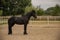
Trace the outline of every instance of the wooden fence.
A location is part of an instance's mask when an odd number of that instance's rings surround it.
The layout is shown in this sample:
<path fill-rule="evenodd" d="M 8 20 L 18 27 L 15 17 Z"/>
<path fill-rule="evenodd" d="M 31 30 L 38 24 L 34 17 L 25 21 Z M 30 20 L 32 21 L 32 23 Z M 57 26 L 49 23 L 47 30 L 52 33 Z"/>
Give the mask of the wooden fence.
<path fill-rule="evenodd" d="M 60 21 L 60 16 L 37 16 L 37 19 L 36 20 L 39 21 L 49 21 L 47 22 L 52 21 Z M 11 16 L 0 16 L 0 25 L 2 23 L 6 23 L 7 21 Z M 32 16 L 31 20 L 35 20 L 33 17 Z M 18 17 L 19 17 L 19 16 L 18 15 Z"/>
<path fill-rule="evenodd" d="M 37 19 L 35 20 L 60 20 L 60 16 L 37 16 Z M 4 20 L 10 18 L 12 16 L 0 16 L 0 20 Z M 33 17 L 30 19 L 35 19 Z M 18 15 L 18 17 L 19 17 L 19 16 Z"/>
<path fill-rule="evenodd" d="M 49 21 L 60 21 L 60 16 L 37 16 L 37 19 L 34 19 L 32 16 L 31 20 L 42 21 L 47 21 L 49 25 Z M 7 23 L 8 19 L 12 16 L 0 16 L 0 24 L 4 24 Z M 18 17 L 20 17 L 19 15 Z"/>

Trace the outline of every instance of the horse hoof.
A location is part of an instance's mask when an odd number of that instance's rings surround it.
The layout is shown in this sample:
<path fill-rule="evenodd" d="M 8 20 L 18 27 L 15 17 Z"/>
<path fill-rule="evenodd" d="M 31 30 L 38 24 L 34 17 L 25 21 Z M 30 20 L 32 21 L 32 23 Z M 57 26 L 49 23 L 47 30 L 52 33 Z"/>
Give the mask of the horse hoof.
<path fill-rule="evenodd" d="M 24 33 L 24 35 L 27 35 L 29 33 Z"/>
<path fill-rule="evenodd" d="M 12 35 L 12 33 L 8 33 L 8 35 Z"/>

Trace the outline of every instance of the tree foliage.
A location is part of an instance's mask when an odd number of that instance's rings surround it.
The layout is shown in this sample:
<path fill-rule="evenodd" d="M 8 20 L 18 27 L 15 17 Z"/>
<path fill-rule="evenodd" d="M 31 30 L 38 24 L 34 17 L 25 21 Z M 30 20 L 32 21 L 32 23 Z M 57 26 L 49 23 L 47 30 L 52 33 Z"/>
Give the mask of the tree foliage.
<path fill-rule="evenodd" d="M 38 16 L 45 15 L 44 10 L 40 8 L 40 9 L 37 10 L 37 14 Z"/>
<path fill-rule="evenodd" d="M 60 16 L 60 6 L 58 5 L 54 6 L 56 7 L 51 7 L 46 10 L 46 14 L 49 15 L 56 16 Z"/>
<path fill-rule="evenodd" d="M 45 15 L 58 16 L 60 16 L 60 6 L 57 4 L 56 6 L 47 8 L 47 10 L 42 10 L 44 9 L 40 8 L 40 6 L 37 8 L 33 7 L 31 4 L 31 0 L 1 0 L 0 3 L 0 5 L 3 7 L 0 9 L 4 10 L 2 11 L 3 13 L 2 14 L 3 16 L 10 15 L 17 15 L 22 14 L 23 16 L 23 14 L 32 10 L 35 10 L 36 11 L 38 16 Z M 0 13 L 0 15 L 1 15 L 1 14 Z"/>
<path fill-rule="evenodd" d="M 3 7 L 3 15 L 12 15 L 19 14 L 23 14 L 25 11 L 26 6 L 30 6 L 31 4 L 31 0 L 1 0 Z"/>

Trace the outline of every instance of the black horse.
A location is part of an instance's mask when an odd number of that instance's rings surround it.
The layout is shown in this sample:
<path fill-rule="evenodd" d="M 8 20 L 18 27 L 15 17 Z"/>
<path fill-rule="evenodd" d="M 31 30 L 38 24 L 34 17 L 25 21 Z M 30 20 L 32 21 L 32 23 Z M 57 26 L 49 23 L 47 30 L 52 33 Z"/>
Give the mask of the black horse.
<path fill-rule="evenodd" d="M 22 24 L 24 25 L 24 34 L 28 34 L 27 33 L 26 29 L 27 31 L 27 25 L 29 22 L 31 16 L 34 16 L 32 17 L 37 18 L 35 10 L 31 10 L 33 11 L 29 12 L 25 15 L 21 17 L 16 17 L 14 16 L 8 19 L 8 34 L 12 34 L 12 26 L 15 24 L 23 25 Z"/>

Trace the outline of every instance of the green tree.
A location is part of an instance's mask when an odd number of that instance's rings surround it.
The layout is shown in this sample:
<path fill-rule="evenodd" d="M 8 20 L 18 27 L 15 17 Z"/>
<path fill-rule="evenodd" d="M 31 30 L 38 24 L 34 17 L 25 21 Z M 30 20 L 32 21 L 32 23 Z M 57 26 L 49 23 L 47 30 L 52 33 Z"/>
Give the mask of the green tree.
<path fill-rule="evenodd" d="M 32 6 L 27 6 L 25 9 L 25 13 L 30 12 L 32 10 L 38 11 L 37 10 L 34 6 L 30 5 Z"/>
<path fill-rule="evenodd" d="M 60 16 L 60 6 L 58 5 L 57 4 L 54 8 L 54 16 Z"/>
<path fill-rule="evenodd" d="M 58 16 L 60 16 L 60 6 L 58 5 L 54 6 L 56 7 L 51 7 L 49 8 L 45 11 L 47 15 Z"/>
<path fill-rule="evenodd" d="M 49 7 L 51 8 L 48 8 L 45 12 L 46 15 L 53 15 L 54 9 L 54 7 Z"/>
<path fill-rule="evenodd" d="M 37 15 L 40 16 L 41 15 L 45 15 L 44 10 L 40 8 L 37 10 Z"/>
<path fill-rule="evenodd" d="M 9 15 L 22 14 L 22 16 L 25 11 L 26 6 L 30 6 L 31 4 L 31 0 L 2 0 L 3 8 L 3 14 L 5 15 Z"/>

